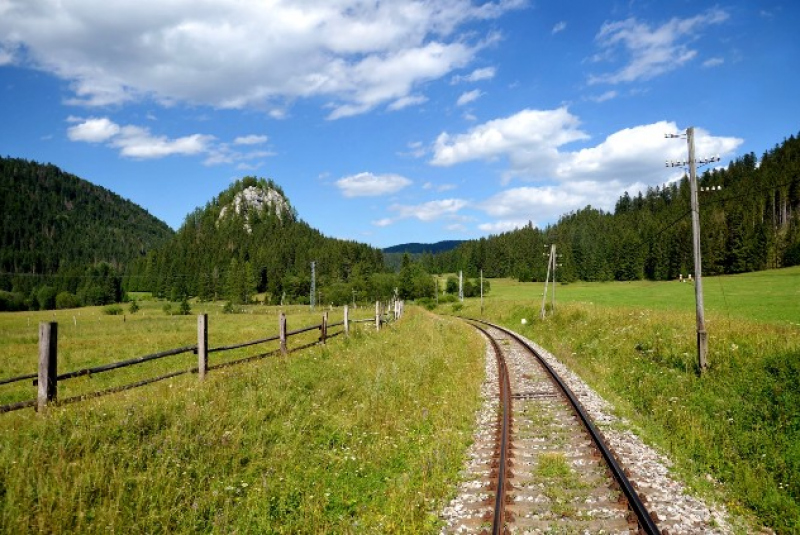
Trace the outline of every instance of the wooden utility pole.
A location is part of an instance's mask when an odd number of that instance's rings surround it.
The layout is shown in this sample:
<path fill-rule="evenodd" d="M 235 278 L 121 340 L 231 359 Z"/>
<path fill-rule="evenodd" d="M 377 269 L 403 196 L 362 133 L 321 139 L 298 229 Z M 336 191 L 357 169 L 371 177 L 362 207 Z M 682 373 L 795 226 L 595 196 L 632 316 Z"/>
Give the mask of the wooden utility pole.
<path fill-rule="evenodd" d="M 541 311 L 541 319 L 544 319 L 546 315 L 546 301 L 548 290 L 548 286 L 550 278 L 550 273 L 551 265 L 553 265 L 555 250 L 555 245 L 551 245 L 548 260 L 547 271 L 545 285 L 542 302 Z"/>
<path fill-rule="evenodd" d="M 688 127 L 687 131 L 688 157 L 690 186 L 694 260 L 696 307 L 697 341 L 698 362 L 700 374 L 708 368 L 707 355 L 708 347 L 704 316 L 704 307 L 702 283 L 699 208 L 694 139 L 694 127 Z"/>
<path fill-rule="evenodd" d="M 484 306 L 483 285 L 483 271 L 481 268 L 480 273 L 480 311 L 482 317 L 484 310 Z"/>

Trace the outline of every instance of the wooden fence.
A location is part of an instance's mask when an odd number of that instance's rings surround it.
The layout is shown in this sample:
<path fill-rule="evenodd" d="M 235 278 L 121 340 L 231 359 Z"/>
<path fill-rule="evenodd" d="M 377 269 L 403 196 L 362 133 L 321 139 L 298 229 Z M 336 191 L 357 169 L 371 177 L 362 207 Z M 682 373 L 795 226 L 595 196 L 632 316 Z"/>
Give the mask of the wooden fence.
<path fill-rule="evenodd" d="M 279 316 L 279 331 L 278 335 L 231 345 L 209 348 L 208 343 L 209 327 L 207 314 L 197 315 L 197 344 L 176 348 L 103 365 L 58 374 L 58 322 L 42 322 L 39 326 L 39 340 L 38 373 L 34 373 L 0 380 L 0 385 L 33 379 L 33 385 L 38 389 L 36 399 L 0 406 L 0 414 L 34 406 L 40 412 L 51 403 L 65 404 L 135 388 L 188 373 L 197 373 L 199 380 L 203 381 L 210 370 L 234 365 L 277 354 L 284 355 L 320 344 L 325 344 L 327 339 L 343 334 L 348 337 L 351 324 L 364 323 L 373 323 L 378 331 L 383 324 L 399 319 L 402 315 L 404 304 L 401 300 L 386 305 L 376 302 L 374 317 L 362 319 L 350 319 L 348 306 L 344 306 L 344 318 L 342 322 L 328 323 L 328 312 L 323 313 L 321 323 L 289 331 L 287 327 L 287 317 L 282 311 Z M 109 371 L 190 352 L 198 355 L 197 366 L 113 388 L 58 400 L 58 383 L 65 380 Z M 209 365 L 209 354 L 263 344 L 274 341 L 279 341 L 279 349 L 214 365 Z M 288 338 L 315 330 L 320 330 L 319 340 L 291 349 L 288 345 Z M 343 327 L 340 331 L 329 333 L 335 327 Z"/>

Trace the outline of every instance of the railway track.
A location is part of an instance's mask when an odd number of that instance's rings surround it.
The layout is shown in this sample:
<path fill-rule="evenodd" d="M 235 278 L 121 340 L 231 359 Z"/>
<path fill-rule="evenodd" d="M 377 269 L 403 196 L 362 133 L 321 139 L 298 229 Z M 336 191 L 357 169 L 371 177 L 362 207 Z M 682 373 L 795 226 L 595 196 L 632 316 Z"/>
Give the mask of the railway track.
<path fill-rule="evenodd" d="M 496 402 L 481 415 L 481 430 L 473 446 L 468 479 L 455 503 L 445 513 L 448 524 L 443 533 L 531 534 L 546 533 L 635 533 L 658 534 L 659 530 L 611 451 L 572 392 L 536 351 L 514 333 L 492 324 L 478 325 L 475 319 L 472 324 L 488 338 L 497 364 L 486 368 L 493 379 L 489 384 Z"/>

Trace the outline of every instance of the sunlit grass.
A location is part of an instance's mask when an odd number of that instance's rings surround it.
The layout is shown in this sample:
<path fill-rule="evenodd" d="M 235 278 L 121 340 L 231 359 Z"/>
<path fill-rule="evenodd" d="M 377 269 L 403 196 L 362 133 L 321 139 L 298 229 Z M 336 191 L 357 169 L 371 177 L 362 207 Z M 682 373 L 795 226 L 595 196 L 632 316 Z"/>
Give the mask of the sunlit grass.
<path fill-rule="evenodd" d="M 45 416 L 29 410 L 0 415 L 0 532 L 118 533 L 436 533 L 436 511 L 453 487 L 471 431 L 483 369 L 483 345 L 469 328 L 455 320 L 441 319 L 411 308 L 401 321 L 377 332 L 365 325 L 349 339 L 341 337 L 284 358 L 277 357 L 213 371 L 202 384 L 192 374 L 123 393 L 48 410 Z M 143 318 L 137 332 L 117 337 L 114 346 L 130 343 L 132 354 L 192 342 L 194 319 L 160 318 L 162 322 L 176 321 L 176 329 L 147 328 Z M 219 344 L 258 337 L 277 329 L 277 318 L 253 313 L 253 318 L 232 317 L 240 326 L 224 329 L 226 317 L 212 315 L 211 329 L 220 324 Z M 149 332 L 152 340 L 136 345 Z M 100 324 L 114 320 L 94 318 Z M 89 344 L 91 335 L 79 339 Z"/>

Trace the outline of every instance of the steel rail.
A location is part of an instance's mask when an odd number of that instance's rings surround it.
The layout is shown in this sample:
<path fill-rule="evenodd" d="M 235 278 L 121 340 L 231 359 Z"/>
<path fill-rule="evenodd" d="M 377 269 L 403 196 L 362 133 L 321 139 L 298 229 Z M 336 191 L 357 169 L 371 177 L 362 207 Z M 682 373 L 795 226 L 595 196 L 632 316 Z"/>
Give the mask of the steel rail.
<path fill-rule="evenodd" d="M 601 453 L 613 476 L 627 498 L 629 506 L 636 517 L 640 530 L 649 535 L 660 535 L 661 532 L 622 468 L 600 433 L 576 396 L 557 373 L 535 349 L 517 333 L 504 327 L 483 320 L 471 318 L 464 318 L 473 321 L 479 322 L 506 333 L 530 351 L 542 365 L 567 398 L 590 435 L 595 445 Z"/>
<path fill-rule="evenodd" d="M 505 526 L 505 509 L 507 490 L 508 453 L 510 446 L 510 424 L 512 408 L 511 403 L 511 390 L 508 370 L 502 350 L 496 340 L 483 328 L 473 324 L 474 327 L 485 335 L 493 347 L 498 366 L 500 402 L 502 411 L 499 446 L 498 477 L 495 499 L 494 512 L 492 528 L 492 535 L 503 535 Z"/>

